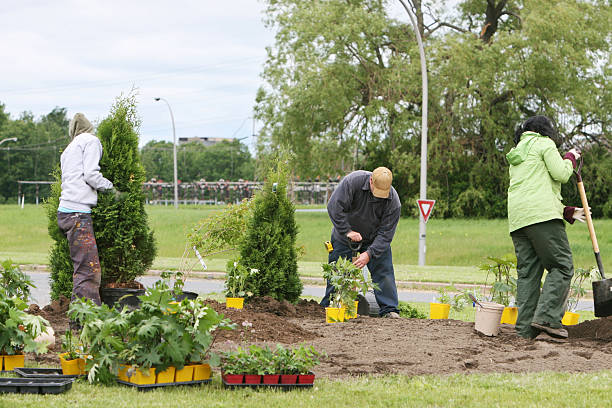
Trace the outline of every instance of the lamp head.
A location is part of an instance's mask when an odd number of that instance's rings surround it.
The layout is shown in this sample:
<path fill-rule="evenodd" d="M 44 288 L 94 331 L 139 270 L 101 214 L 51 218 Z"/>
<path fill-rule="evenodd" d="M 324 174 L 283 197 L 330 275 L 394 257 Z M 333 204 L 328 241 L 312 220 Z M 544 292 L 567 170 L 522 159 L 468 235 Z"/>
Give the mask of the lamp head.
<path fill-rule="evenodd" d="M 160 101 L 161 98 L 159 97 L 155 97 L 154 100 L 156 101 Z"/>

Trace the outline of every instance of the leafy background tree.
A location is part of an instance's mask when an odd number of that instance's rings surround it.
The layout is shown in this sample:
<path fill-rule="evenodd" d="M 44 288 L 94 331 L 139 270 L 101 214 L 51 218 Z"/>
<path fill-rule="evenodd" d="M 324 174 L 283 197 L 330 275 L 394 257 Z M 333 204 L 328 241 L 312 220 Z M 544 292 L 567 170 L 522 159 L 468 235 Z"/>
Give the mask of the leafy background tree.
<path fill-rule="evenodd" d="M 66 108 L 55 108 L 49 113 L 37 119 L 30 112 L 23 112 L 18 118 L 13 119 L 4 111 L 5 107 L 0 102 L 0 140 L 17 137 L 18 142 L 6 142 L 0 145 L 0 203 L 16 203 L 18 188 L 17 180 L 33 181 L 38 180 L 50 180 L 52 172 L 59 162 L 60 151 L 69 143 L 67 128 Z M 24 186 L 26 200 L 30 202 L 34 201 L 35 186 Z M 50 193 L 48 188 L 42 187 L 41 196 L 45 196 Z"/>
<path fill-rule="evenodd" d="M 599 182 L 610 169 L 610 92 L 606 82 L 610 75 L 609 28 L 612 12 L 608 1 L 563 0 L 559 1 L 466 0 L 458 3 L 458 8 L 448 11 L 443 2 L 406 1 L 417 17 L 425 43 L 429 82 L 428 197 L 438 199 L 435 216 L 500 217 L 506 216 L 507 166 L 505 155 L 511 147 L 515 126 L 530 115 L 544 114 L 556 121 L 561 137 L 556 141 L 563 151 L 576 144 L 585 147 L 585 172 Z M 387 165 L 394 171 L 394 182 L 403 202 L 414 202 L 419 192 L 421 92 L 420 64 L 415 37 L 407 15 L 401 22 L 388 16 L 389 0 L 357 0 L 349 2 L 304 2 L 297 0 L 268 1 L 266 24 L 276 31 L 276 44 L 269 48 L 263 75 L 265 82 L 257 94 L 255 113 L 264 124 L 258 140 L 262 156 L 282 145 L 296 153 L 295 172 L 302 177 Z M 600 183 L 589 192 L 594 216 L 611 215 L 609 182 Z M 567 204 L 578 204 L 572 183 L 565 186 Z M 402 210 L 416 215 L 416 206 L 405 205 Z"/>
<path fill-rule="evenodd" d="M 191 142 L 178 146 L 177 153 L 178 179 L 184 182 L 198 181 L 202 179 L 209 181 L 217 181 L 221 179 L 235 181 L 239 179 L 252 180 L 254 176 L 254 161 L 246 145 L 237 140 L 230 141 L 223 141 L 209 146 L 196 142 Z M 155 179 L 169 182 L 173 181 L 173 150 L 171 142 L 158 141 L 150 141 L 141 150 L 143 164 L 145 168 L 147 180 Z"/>

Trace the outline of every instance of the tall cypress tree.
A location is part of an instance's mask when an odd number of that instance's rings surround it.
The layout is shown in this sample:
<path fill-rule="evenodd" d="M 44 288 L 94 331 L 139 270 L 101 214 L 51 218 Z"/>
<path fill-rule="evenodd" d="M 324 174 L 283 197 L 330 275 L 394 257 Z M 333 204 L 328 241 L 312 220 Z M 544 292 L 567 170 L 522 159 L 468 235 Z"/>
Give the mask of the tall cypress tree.
<path fill-rule="evenodd" d="M 299 278 L 297 267 L 297 255 L 296 240 L 298 229 L 295 219 L 295 208 L 287 196 L 287 187 L 289 175 L 289 167 L 285 158 L 281 156 L 275 160 L 272 168 L 269 172 L 262 191 L 255 197 L 253 207 L 253 215 L 249 223 L 247 233 L 245 238 L 240 246 L 240 262 L 247 267 L 257 269 L 257 273 L 250 275 L 246 283 L 245 291 L 250 291 L 255 296 L 270 296 L 279 300 L 286 299 L 293 302 L 298 299 L 302 291 L 303 286 Z"/>
<path fill-rule="evenodd" d="M 139 121 L 136 114 L 136 104 L 134 94 L 127 97 L 119 97 L 111 109 L 110 115 L 100 123 L 96 133 L 103 146 L 103 155 L 100 164 L 102 174 L 114 184 L 115 188 L 123 193 L 118 200 L 111 194 L 98 194 L 98 205 L 91 210 L 102 272 L 102 288 L 105 284 L 128 282 L 145 273 L 151 265 L 156 253 L 156 246 L 153 234 L 148 225 L 147 215 L 144 208 L 145 197 L 142 188 L 145 178 L 145 172 L 140 160 L 138 145 Z M 50 251 L 51 283 L 51 298 L 56 299 L 61 295 L 71 297 L 73 268 L 67 241 L 58 228 L 56 214 L 61 192 L 61 179 L 59 169 L 55 174 L 55 180 L 50 196 L 45 205 L 49 223 L 48 227 L 49 233 L 54 242 Z"/>
<path fill-rule="evenodd" d="M 97 206 L 93 209 L 92 214 L 102 273 L 102 284 L 131 282 L 137 277 L 144 274 L 151 265 L 156 253 L 156 244 L 153 234 L 148 225 L 148 218 L 144 208 L 145 198 L 142 186 L 145 181 L 145 172 L 140 157 L 138 146 L 138 133 L 140 122 L 137 116 L 135 96 L 132 94 L 126 97 L 119 97 L 111 109 L 110 115 L 100 123 L 96 133 L 103 146 L 104 154 L 100 162 L 101 171 L 104 176 L 113 182 L 115 189 L 122 192 L 122 197 L 117 200 L 110 194 L 100 194 Z"/>

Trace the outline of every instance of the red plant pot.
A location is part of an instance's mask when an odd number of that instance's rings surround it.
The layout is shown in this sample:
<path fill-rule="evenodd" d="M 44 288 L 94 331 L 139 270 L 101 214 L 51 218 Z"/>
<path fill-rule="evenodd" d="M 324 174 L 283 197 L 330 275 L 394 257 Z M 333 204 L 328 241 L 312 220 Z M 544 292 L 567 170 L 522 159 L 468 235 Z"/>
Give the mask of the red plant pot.
<path fill-rule="evenodd" d="M 247 374 L 244 375 L 246 385 L 247 384 L 260 384 L 261 382 L 261 375 Z"/>
<path fill-rule="evenodd" d="M 224 381 L 228 384 L 241 384 L 243 383 L 244 375 L 240 374 L 223 374 L 222 377 Z"/>
<path fill-rule="evenodd" d="M 301 384 L 312 384 L 314 383 L 315 375 L 313 374 L 300 374 L 298 377 L 298 383 Z"/>
<path fill-rule="evenodd" d="M 282 374 L 280 380 L 282 385 L 283 384 L 294 384 L 298 381 L 297 380 L 298 375 L 294 375 Z"/>
<path fill-rule="evenodd" d="M 280 375 L 264 375 L 263 378 L 263 383 L 266 384 L 278 384 L 280 379 Z"/>

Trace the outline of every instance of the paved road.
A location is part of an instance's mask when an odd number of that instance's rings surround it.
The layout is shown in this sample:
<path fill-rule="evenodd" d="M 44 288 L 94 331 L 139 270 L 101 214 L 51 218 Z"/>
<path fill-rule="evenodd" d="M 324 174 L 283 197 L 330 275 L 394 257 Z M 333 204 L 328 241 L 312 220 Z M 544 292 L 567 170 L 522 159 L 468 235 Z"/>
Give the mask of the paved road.
<path fill-rule="evenodd" d="M 49 274 L 42 272 L 26 272 L 37 287 L 31 291 L 34 302 L 40 305 L 47 305 L 50 301 L 50 297 Z M 219 293 L 223 292 L 223 280 L 215 279 L 186 279 L 184 290 L 202 294 Z M 431 291 L 400 290 L 398 292 L 399 300 L 411 302 L 433 302 L 437 296 L 437 292 Z M 321 298 L 324 294 L 325 290 L 324 286 L 308 285 L 304 285 L 303 295 L 312 296 Z M 142 276 L 137 279 L 147 287 L 151 286 L 160 277 L 154 276 Z M 593 300 L 580 300 L 578 307 L 578 311 L 585 310 L 593 310 Z"/>

